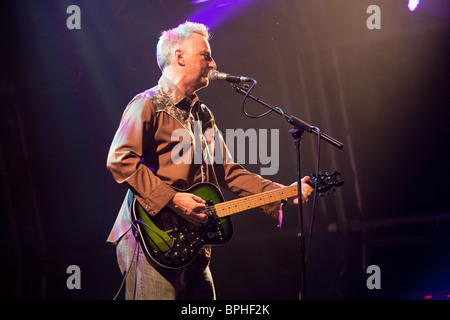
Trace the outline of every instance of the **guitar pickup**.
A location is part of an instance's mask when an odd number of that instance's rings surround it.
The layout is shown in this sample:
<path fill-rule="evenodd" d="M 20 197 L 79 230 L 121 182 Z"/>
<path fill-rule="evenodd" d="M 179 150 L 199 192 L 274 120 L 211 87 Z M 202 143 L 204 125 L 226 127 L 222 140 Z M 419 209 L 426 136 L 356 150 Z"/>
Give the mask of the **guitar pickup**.
<path fill-rule="evenodd" d="M 216 218 L 217 218 L 217 217 L 213 201 L 211 200 L 206 200 L 206 203 L 205 204 L 207 208 L 210 208 L 210 210 L 207 210 L 207 214 L 210 216 L 212 216 Z"/>

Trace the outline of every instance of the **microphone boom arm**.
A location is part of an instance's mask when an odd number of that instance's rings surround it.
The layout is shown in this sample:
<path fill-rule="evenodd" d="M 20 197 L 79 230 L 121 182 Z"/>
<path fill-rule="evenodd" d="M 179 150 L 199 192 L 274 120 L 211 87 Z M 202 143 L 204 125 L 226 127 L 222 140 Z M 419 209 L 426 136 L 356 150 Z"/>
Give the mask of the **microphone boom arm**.
<path fill-rule="evenodd" d="M 274 107 L 258 98 L 248 93 L 246 89 L 235 84 L 231 84 L 232 88 L 237 92 L 263 105 L 272 111 L 276 112 L 282 116 L 291 124 L 299 130 L 304 131 L 318 135 L 317 129 L 304 121 L 292 115 L 288 115 L 279 109 L 281 108 Z M 343 143 L 324 133 L 320 133 L 320 138 L 338 148 L 339 149 L 343 149 Z"/>

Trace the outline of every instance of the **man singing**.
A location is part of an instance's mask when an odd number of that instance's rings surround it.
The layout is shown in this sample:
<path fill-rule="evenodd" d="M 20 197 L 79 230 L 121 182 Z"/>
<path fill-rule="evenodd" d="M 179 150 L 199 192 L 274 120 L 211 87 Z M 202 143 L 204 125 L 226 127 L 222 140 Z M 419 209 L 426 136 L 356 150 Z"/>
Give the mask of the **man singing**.
<path fill-rule="evenodd" d="M 212 129 L 218 131 L 213 114 L 199 99 L 196 92 L 209 84 L 208 73 L 217 67 L 211 53 L 209 29 L 204 25 L 187 21 L 176 28 L 162 32 L 157 45 L 157 62 L 163 74 L 156 86 L 137 95 L 127 105 L 109 151 L 107 162 L 107 166 L 116 181 L 129 189 L 107 241 L 117 245 L 117 257 L 119 266 L 126 279 L 126 299 L 216 299 L 213 281 L 209 267 L 211 248 L 206 246 L 200 250 L 193 262 L 185 267 L 174 270 L 165 270 L 157 266 L 143 251 L 132 226 L 131 212 L 133 199 L 136 199 L 150 216 L 155 216 L 166 206 L 192 225 L 199 226 L 207 220 L 207 215 L 203 212 L 206 206 L 204 199 L 187 192 L 178 192 L 173 187 L 184 190 L 199 182 L 208 182 L 217 184 L 239 196 L 245 196 L 275 189 L 283 186 L 248 171 L 231 160 L 224 144 L 223 161 L 207 162 L 204 155 L 211 151 L 202 137 L 194 137 Z M 173 131 L 185 129 L 192 138 L 191 147 L 187 154 L 191 156 L 191 161 L 174 162 L 172 150 L 180 142 L 172 137 Z M 281 209 L 279 201 L 260 207 L 266 213 L 277 219 Z M 309 176 L 302 179 L 302 201 L 307 202 L 313 189 L 307 183 Z M 201 149 L 201 161 L 194 161 L 196 147 Z M 298 203 L 298 198 L 285 199 L 294 204 Z M 195 123 L 202 125 L 200 130 L 194 130 Z M 222 139 L 220 135 L 214 139 Z"/>

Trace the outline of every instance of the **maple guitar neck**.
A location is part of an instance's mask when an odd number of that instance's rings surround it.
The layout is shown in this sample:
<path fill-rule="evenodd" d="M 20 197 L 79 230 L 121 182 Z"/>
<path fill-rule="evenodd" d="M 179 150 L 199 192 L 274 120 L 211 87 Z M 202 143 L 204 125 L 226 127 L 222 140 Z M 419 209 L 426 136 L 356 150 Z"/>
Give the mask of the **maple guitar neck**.
<path fill-rule="evenodd" d="M 185 190 L 176 190 L 180 192 L 186 192 L 191 193 L 205 200 L 207 204 L 205 211 L 208 216 L 207 222 L 199 227 L 194 227 L 176 213 L 166 206 L 157 215 L 149 215 L 134 197 L 133 203 L 132 218 L 138 232 L 138 237 L 144 251 L 159 267 L 166 269 L 178 269 L 184 267 L 193 261 L 197 256 L 200 249 L 206 246 L 221 246 L 230 240 L 233 232 L 233 227 L 229 216 L 233 214 L 282 200 L 298 196 L 298 185 L 296 184 L 224 202 L 221 192 L 214 184 L 203 182 L 196 184 Z M 321 193 L 342 185 L 344 181 L 338 181 L 337 177 L 340 173 L 336 171 L 331 174 L 312 175 L 307 183 Z"/>
<path fill-rule="evenodd" d="M 214 207 L 217 216 L 221 218 L 232 215 L 237 213 L 281 200 L 285 200 L 290 197 L 297 196 L 298 192 L 297 185 L 290 186 L 284 187 L 277 189 L 268 191 L 261 193 L 240 198 L 216 204 Z"/>

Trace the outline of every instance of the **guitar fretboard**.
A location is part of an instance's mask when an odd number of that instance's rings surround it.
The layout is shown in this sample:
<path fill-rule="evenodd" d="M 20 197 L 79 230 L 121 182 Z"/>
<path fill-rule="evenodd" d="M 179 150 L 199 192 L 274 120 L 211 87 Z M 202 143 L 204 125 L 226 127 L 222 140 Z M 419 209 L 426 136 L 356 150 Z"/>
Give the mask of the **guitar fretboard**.
<path fill-rule="evenodd" d="M 221 218 L 237 213 L 254 208 L 271 203 L 292 197 L 297 195 L 297 185 L 292 185 L 294 186 L 290 186 L 268 191 L 261 193 L 240 198 L 216 204 L 215 209 L 217 216 Z"/>

